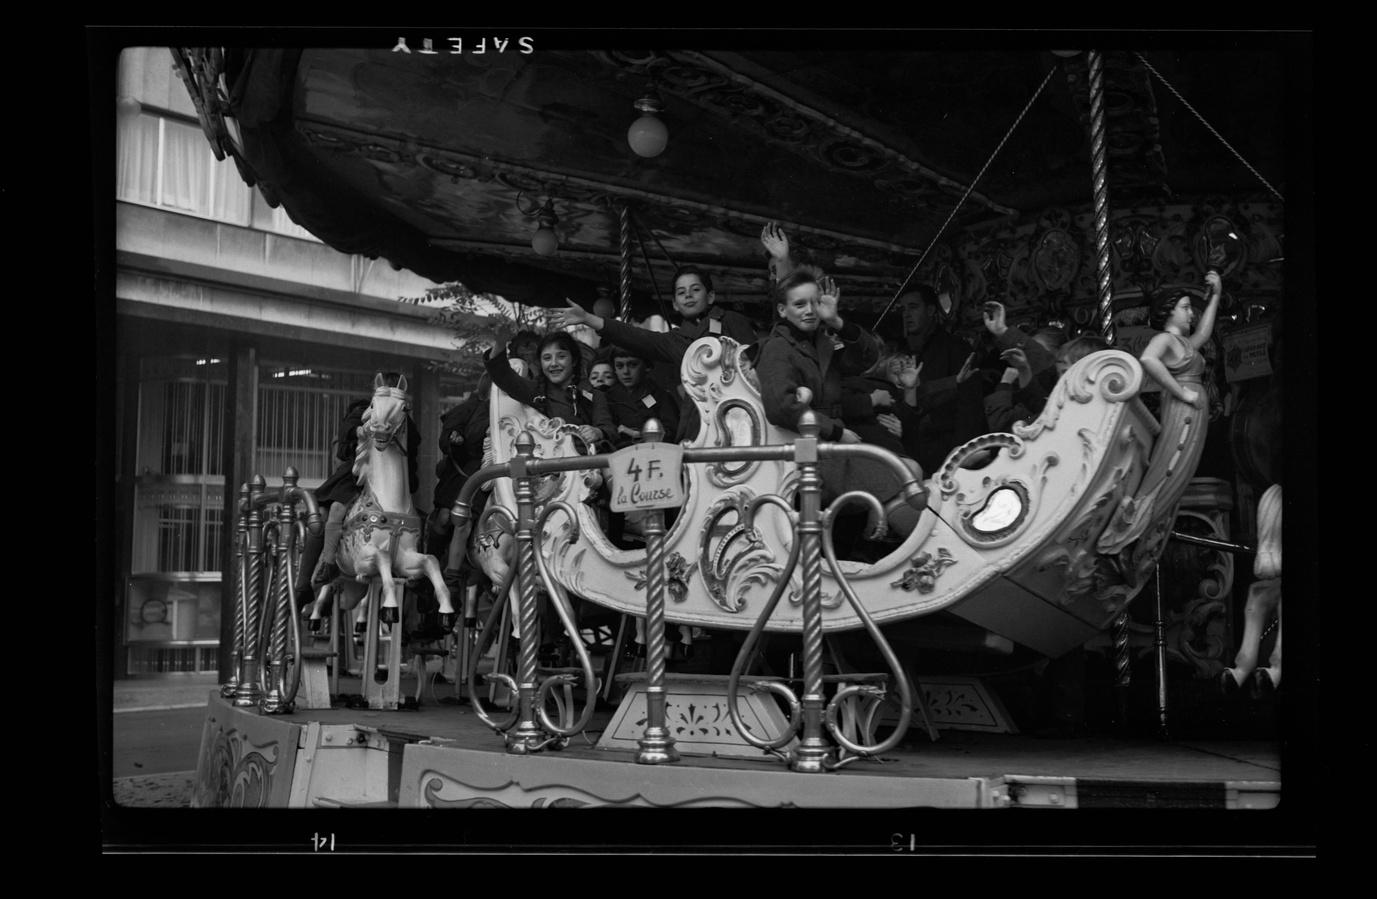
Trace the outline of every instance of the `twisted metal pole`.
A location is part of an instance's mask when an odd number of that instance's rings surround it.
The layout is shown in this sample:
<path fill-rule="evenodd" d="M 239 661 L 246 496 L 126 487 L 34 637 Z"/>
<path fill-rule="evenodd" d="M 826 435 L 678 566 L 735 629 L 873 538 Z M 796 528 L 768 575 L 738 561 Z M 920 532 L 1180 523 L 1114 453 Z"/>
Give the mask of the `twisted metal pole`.
<path fill-rule="evenodd" d="M 1108 195 L 1103 87 L 1103 61 L 1100 51 L 1090 50 L 1088 54 L 1090 109 L 1090 125 L 1097 285 L 1101 334 L 1110 345 L 1114 345 L 1116 334 L 1113 319 L 1113 298 L 1110 263 L 1108 227 Z"/>
<path fill-rule="evenodd" d="M 249 488 L 247 483 L 241 483 L 234 528 L 234 567 L 230 575 L 235 579 L 234 635 L 231 656 L 231 671 L 229 679 L 221 686 L 220 695 L 225 698 L 231 698 L 236 694 L 238 686 L 242 681 L 242 664 L 245 641 L 245 612 L 247 601 L 246 589 L 245 550 L 247 531 L 246 518 L 249 499 Z"/>
<path fill-rule="evenodd" d="M 647 662 L 647 724 L 638 745 L 636 761 L 641 764 L 657 764 L 677 761 L 680 755 L 674 748 L 674 738 L 666 726 L 666 692 L 665 681 L 666 663 L 665 624 L 665 531 L 663 510 L 647 510 L 643 529 L 647 547 L 647 609 L 645 623 Z M 658 442 L 664 438 L 663 427 L 656 418 L 647 419 L 641 437 L 644 443 Z"/>
<path fill-rule="evenodd" d="M 619 206 L 620 244 L 620 305 L 619 318 L 624 322 L 629 320 L 631 299 L 631 251 L 630 240 L 631 236 L 629 204 L 622 202 Z"/>
<path fill-rule="evenodd" d="M 1113 346 L 1116 339 L 1108 232 L 1108 195 L 1103 84 L 1103 61 L 1101 51 L 1091 50 L 1087 53 L 1095 243 L 1096 255 L 1096 275 L 1100 332 L 1109 345 Z M 1113 643 L 1115 654 L 1116 680 L 1121 716 L 1126 722 L 1127 690 L 1131 683 L 1131 656 L 1129 650 L 1129 617 L 1126 607 L 1115 619 L 1113 625 Z"/>
<path fill-rule="evenodd" d="M 515 535 L 517 546 L 517 575 L 519 582 L 518 623 L 520 628 L 518 658 L 518 723 L 506 736 L 507 753 L 530 754 L 543 748 L 551 741 L 535 719 L 535 698 L 538 687 L 537 655 L 539 636 L 536 554 L 534 528 L 534 478 L 529 474 L 528 466 L 534 456 L 534 437 L 525 430 L 515 440 L 516 456 L 511 467 L 517 511 L 517 525 Z"/>
<path fill-rule="evenodd" d="M 262 531 L 259 501 L 267 485 L 262 475 L 254 475 L 249 488 L 247 532 L 248 543 L 247 560 L 248 574 L 245 607 L 243 666 L 242 677 L 234 695 L 233 704 L 238 707 L 256 706 L 262 698 L 263 692 L 260 682 L 259 663 L 260 625 L 259 621 L 261 584 L 263 563 L 262 552 Z"/>
<path fill-rule="evenodd" d="M 821 479 L 818 469 L 818 447 L 819 425 L 815 414 L 808 408 L 799 419 L 800 438 L 796 443 L 796 460 L 800 474 L 799 486 L 800 512 L 796 537 L 800 545 L 802 586 L 803 695 L 800 702 L 803 717 L 801 738 L 791 757 L 790 768 L 796 771 L 814 773 L 826 770 L 833 751 L 831 744 L 823 738 L 825 698 L 823 694 L 822 675 L 823 638 L 821 598 Z"/>

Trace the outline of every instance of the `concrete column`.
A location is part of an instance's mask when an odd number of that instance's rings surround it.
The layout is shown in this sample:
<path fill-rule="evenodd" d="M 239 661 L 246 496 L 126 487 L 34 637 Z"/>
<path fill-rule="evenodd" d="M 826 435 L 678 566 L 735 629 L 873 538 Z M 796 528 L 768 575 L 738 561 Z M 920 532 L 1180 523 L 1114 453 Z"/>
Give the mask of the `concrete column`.
<path fill-rule="evenodd" d="M 435 468 L 438 461 L 437 441 L 439 434 L 441 413 L 439 395 L 439 374 L 428 370 L 422 362 L 414 365 L 411 391 L 414 404 L 413 417 L 420 432 L 420 444 L 418 454 L 418 472 L 419 488 L 413 499 L 418 508 L 424 509 L 427 513 L 431 511 L 436 483 Z"/>
<path fill-rule="evenodd" d="M 223 466 L 225 472 L 224 505 L 224 526 L 222 530 L 222 580 L 220 614 L 220 644 L 218 654 L 219 681 L 223 682 L 231 675 L 231 656 L 234 638 L 234 605 L 236 601 L 233 568 L 235 555 L 233 543 L 240 485 L 249 481 L 254 474 L 256 437 L 258 388 L 257 350 L 255 346 L 237 341 L 231 349 L 228 360 L 227 413 L 224 425 Z"/>

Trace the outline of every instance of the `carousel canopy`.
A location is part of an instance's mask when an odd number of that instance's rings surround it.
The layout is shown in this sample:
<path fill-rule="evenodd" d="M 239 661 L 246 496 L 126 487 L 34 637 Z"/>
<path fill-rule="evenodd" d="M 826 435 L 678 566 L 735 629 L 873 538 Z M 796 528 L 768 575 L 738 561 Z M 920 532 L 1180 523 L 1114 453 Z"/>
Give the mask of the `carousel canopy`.
<path fill-rule="evenodd" d="M 458 42 L 438 31 L 391 34 L 369 48 L 226 48 L 175 50 L 212 142 L 294 220 L 340 251 L 384 258 L 423 276 L 542 305 L 591 301 L 602 287 L 615 299 L 627 278 L 640 309 L 654 310 L 657 291 L 667 305 L 675 266 L 697 263 L 713 273 L 722 301 L 761 303 L 767 287 L 761 227 L 778 220 L 801 256 L 843 279 L 850 297 L 873 306 L 886 303 L 933 242 L 1060 208 L 1084 210 L 1093 198 L 1087 54 L 1033 49 L 862 49 L 850 38 L 847 49 L 710 49 L 613 49 L 574 45 L 577 35 L 465 35 Z M 1116 210 L 1203 195 L 1267 194 L 1262 179 L 1285 194 L 1287 48 L 1232 49 L 1226 44 L 1206 50 L 1107 49 L 1103 71 L 1109 201 Z M 668 135 L 662 152 L 648 158 L 632 150 L 627 137 L 646 96 Z M 552 256 L 535 252 L 532 236 L 545 225 L 558 243 Z"/>

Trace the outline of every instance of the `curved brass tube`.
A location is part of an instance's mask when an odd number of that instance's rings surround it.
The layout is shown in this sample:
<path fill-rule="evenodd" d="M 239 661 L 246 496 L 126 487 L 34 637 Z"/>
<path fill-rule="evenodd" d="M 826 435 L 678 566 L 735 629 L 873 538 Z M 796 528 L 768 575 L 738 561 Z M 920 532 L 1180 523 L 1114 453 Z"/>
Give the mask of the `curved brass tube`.
<path fill-rule="evenodd" d="M 288 586 L 288 611 L 291 621 L 292 645 L 295 649 L 289 682 L 285 683 L 283 691 L 287 706 L 292 706 L 300 686 L 302 642 L 300 619 L 301 610 L 298 604 L 295 588 L 297 572 L 296 567 L 305 538 L 309 530 L 308 524 L 298 517 L 295 522 L 295 552 L 289 555 L 286 576 Z"/>
<path fill-rule="evenodd" d="M 868 444 L 854 444 L 820 443 L 818 447 L 819 459 L 825 459 L 835 457 L 862 457 L 883 464 L 892 469 L 901 481 L 901 488 L 905 501 L 914 509 L 920 512 L 927 508 L 928 493 L 923 484 L 901 460 L 897 455 L 881 447 Z"/>
<path fill-rule="evenodd" d="M 514 565 L 501 585 L 494 590 L 492 607 L 472 650 L 466 675 L 470 700 L 476 715 L 483 723 L 499 733 L 503 733 L 515 724 L 519 716 L 519 709 L 514 706 L 504 718 L 496 719 L 485 709 L 476 687 L 477 666 L 485 648 L 492 640 L 502 613 L 508 601 L 508 594 L 515 575 Z M 485 679 L 499 682 L 515 695 L 518 689 L 516 681 L 506 673 L 495 672 L 489 674 Z"/>
<path fill-rule="evenodd" d="M 571 638 L 583 671 L 586 694 L 584 710 L 570 728 L 560 727 L 549 718 L 545 703 L 551 690 L 560 685 L 574 683 L 574 675 L 562 674 L 544 679 L 536 694 L 536 713 L 543 727 L 549 732 L 566 738 L 582 731 L 593 715 L 598 690 L 591 660 L 575 625 L 567 593 L 550 575 L 543 553 L 538 546 L 534 555 L 538 572 L 564 628 Z M 578 522 L 576 510 L 565 500 L 551 501 L 536 521 L 534 528 L 536 534 L 540 534 L 551 515 L 558 510 L 568 516 L 572 524 L 571 539 L 576 539 Z"/>
<path fill-rule="evenodd" d="M 785 699 L 790 709 L 790 726 L 775 740 L 769 741 L 755 737 L 744 725 L 737 707 L 737 699 L 741 674 L 770 616 L 789 585 L 791 576 L 799 561 L 801 541 L 794 539 L 775 587 L 738 653 L 729 678 L 727 693 L 728 709 L 734 726 L 742 738 L 755 747 L 782 756 L 778 750 L 794 738 L 802 722 L 801 704 L 796 695 L 783 683 L 767 681 L 754 685 L 754 689 L 764 689 Z M 758 507 L 767 503 L 775 504 L 785 511 L 794 531 L 797 527 L 797 514 L 782 498 L 771 493 L 752 499 L 745 508 L 744 515 L 746 525 L 753 528 L 754 516 Z"/>
<path fill-rule="evenodd" d="M 822 514 L 822 545 L 824 556 L 844 594 L 883 656 L 895 678 L 900 697 L 900 718 L 893 732 L 888 738 L 873 746 L 854 743 L 842 736 L 836 724 L 836 713 L 840 700 L 864 691 L 860 686 L 838 691 L 826 708 L 826 726 L 839 745 L 856 754 L 852 759 L 842 758 L 832 768 L 840 767 L 857 757 L 871 756 L 887 751 L 897 745 L 906 733 L 912 712 L 912 697 L 908 681 L 896 656 L 869 614 L 862 605 L 843 573 L 835 553 L 832 531 L 837 512 L 851 502 L 863 502 L 879 509 L 878 500 L 872 495 L 859 491 L 851 491 L 836 498 Z"/>

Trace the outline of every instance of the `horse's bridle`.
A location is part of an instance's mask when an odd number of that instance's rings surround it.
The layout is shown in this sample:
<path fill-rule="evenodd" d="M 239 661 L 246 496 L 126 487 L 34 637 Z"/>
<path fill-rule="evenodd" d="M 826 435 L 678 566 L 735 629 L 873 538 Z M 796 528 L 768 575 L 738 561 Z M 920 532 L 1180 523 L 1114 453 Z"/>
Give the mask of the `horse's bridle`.
<path fill-rule="evenodd" d="M 382 387 L 375 390 L 374 397 L 386 396 L 402 400 L 403 402 L 400 415 L 395 423 L 387 427 L 379 428 L 374 425 L 371 419 L 363 427 L 364 434 L 378 451 L 382 452 L 395 442 L 404 455 L 407 450 L 404 440 L 397 435 L 405 430 L 409 408 L 407 395 L 402 391 L 395 388 Z"/>

